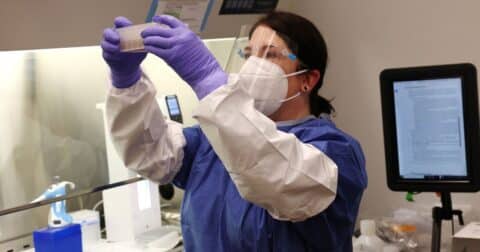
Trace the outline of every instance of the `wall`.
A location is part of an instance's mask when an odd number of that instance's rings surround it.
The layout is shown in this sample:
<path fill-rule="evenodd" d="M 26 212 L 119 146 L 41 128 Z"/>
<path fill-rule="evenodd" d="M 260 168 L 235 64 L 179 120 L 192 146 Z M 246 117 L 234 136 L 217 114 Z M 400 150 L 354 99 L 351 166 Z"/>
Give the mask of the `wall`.
<path fill-rule="evenodd" d="M 406 204 L 403 193 L 394 193 L 387 188 L 385 170 L 382 124 L 379 88 L 379 74 L 382 69 L 392 67 L 451 63 L 460 62 L 471 62 L 480 67 L 480 35 L 478 31 L 480 2 L 472 0 L 460 1 L 433 0 L 415 1 L 411 0 L 401 1 L 370 0 L 354 1 L 333 1 L 301 0 L 293 7 L 293 11 L 311 19 L 322 32 L 327 41 L 330 57 L 323 93 L 328 98 L 334 98 L 333 104 L 338 112 L 335 120 L 340 127 L 354 136 L 361 142 L 367 159 L 367 167 L 369 178 L 369 185 L 361 205 L 360 218 L 367 218 L 390 215 L 393 210 L 400 207 L 423 208 L 429 214 L 428 208 L 439 200 L 431 194 L 422 194 L 416 198 L 417 204 Z M 467 205 L 472 205 L 476 210 L 480 205 L 479 194 L 455 194 L 453 198 L 454 204 L 471 210 Z M 471 220 L 477 213 L 473 213 L 466 221 Z"/>

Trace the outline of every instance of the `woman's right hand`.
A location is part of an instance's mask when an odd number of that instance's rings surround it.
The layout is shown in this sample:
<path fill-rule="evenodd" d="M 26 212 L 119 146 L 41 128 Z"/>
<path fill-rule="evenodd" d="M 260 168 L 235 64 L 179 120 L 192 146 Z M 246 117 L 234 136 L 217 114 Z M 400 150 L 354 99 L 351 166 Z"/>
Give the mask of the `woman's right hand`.
<path fill-rule="evenodd" d="M 111 76 L 113 85 L 118 88 L 127 88 L 131 86 L 140 79 L 141 75 L 140 65 L 146 56 L 146 53 L 142 53 L 120 52 L 120 37 L 117 31 L 113 28 L 106 28 L 103 33 L 103 37 L 101 42 L 101 46 L 103 53 L 103 58 L 109 66 L 111 71 Z M 126 27 L 132 25 L 131 21 L 124 17 L 116 17 L 114 21 L 115 28 Z"/>

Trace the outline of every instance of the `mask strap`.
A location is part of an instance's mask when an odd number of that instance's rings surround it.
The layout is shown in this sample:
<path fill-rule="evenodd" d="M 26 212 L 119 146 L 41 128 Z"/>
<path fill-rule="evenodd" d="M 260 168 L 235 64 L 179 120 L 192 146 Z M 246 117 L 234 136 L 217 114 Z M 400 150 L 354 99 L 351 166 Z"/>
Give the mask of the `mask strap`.
<path fill-rule="evenodd" d="M 289 74 L 284 75 L 285 78 L 291 77 L 292 76 L 299 75 L 308 71 L 310 70 L 306 69 L 302 69 L 304 70 L 300 70 Z"/>
<path fill-rule="evenodd" d="M 308 69 L 305 69 L 298 71 L 288 74 L 287 73 L 284 77 L 286 78 L 297 75 L 304 73 L 308 71 Z M 288 98 L 286 98 L 280 101 L 283 102 L 281 103 L 289 101 L 296 98 L 302 94 L 302 92 L 297 92 L 296 94 Z"/>
<path fill-rule="evenodd" d="M 288 98 L 281 100 L 281 102 L 286 102 L 291 100 L 301 95 L 301 92 L 297 92 L 296 94 Z"/>

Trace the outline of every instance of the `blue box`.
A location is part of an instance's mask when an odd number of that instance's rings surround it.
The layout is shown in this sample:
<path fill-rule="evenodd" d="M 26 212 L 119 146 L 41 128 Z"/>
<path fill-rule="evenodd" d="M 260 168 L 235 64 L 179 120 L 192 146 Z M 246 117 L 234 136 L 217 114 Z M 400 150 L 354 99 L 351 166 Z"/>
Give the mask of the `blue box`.
<path fill-rule="evenodd" d="M 80 224 L 71 224 L 66 226 L 58 228 L 45 228 L 33 231 L 34 248 L 36 252 L 82 252 L 82 241 L 81 228 Z"/>

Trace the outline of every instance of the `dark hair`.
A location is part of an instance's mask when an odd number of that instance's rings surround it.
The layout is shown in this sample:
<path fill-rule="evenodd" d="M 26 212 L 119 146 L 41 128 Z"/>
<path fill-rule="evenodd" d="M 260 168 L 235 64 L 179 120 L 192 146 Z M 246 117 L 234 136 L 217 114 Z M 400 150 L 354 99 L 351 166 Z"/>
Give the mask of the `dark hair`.
<path fill-rule="evenodd" d="M 335 111 L 330 101 L 318 95 L 318 91 L 323 83 L 328 57 L 327 48 L 324 38 L 312 22 L 298 15 L 292 13 L 280 11 L 274 11 L 259 19 L 254 25 L 250 31 L 250 37 L 258 26 L 263 25 L 267 26 L 276 31 L 281 38 L 286 42 L 289 47 L 297 56 L 303 69 L 317 69 L 320 73 L 320 78 L 310 93 L 310 109 L 312 114 L 318 116 L 322 113 L 330 114 Z"/>

